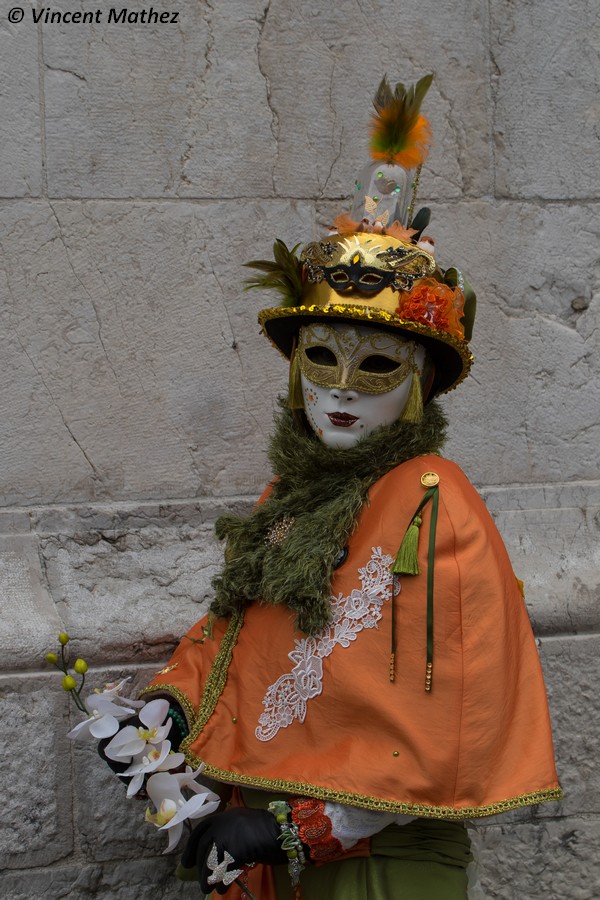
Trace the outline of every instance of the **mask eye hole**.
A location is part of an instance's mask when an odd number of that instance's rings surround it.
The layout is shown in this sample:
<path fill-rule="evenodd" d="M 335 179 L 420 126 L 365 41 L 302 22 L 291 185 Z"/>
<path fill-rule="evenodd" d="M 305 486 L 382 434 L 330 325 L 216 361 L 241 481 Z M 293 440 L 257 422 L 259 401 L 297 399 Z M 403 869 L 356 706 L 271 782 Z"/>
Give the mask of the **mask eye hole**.
<path fill-rule="evenodd" d="M 397 370 L 401 364 L 396 361 L 381 355 L 370 355 L 360 363 L 359 370 L 374 374 L 388 374 Z"/>
<path fill-rule="evenodd" d="M 330 279 L 337 284 L 346 284 L 350 281 L 348 273 L 342 270 L 336 270 L 331 273 Z"/>
<path fill-rule="evenodd" d="M 359 280 L 359 283 L 364 284 L 370 286 L 374 286 L 380 284 L 382 280 L 382 276 L 374 272 L 368 272 L 363 274 Z"/>
<path fill-rule="evenodd" d="M 337 359 L 334 353 L 328 348 L 324 346 L 315 346 L 304 349 L 304 352 L 309 361 L 317 365 L 333 367 L 337 365 Z"/>

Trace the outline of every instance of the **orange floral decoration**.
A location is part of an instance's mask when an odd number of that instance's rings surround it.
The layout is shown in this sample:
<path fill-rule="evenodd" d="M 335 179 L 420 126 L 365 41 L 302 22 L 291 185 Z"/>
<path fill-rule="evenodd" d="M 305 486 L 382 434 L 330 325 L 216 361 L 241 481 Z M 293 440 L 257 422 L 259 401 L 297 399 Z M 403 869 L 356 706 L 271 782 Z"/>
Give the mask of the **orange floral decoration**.
<path fill-rule="evenodd" d="M 310 848 L 310 857 L 313 862 L 329 861 L 340 857 L 343 853 L 342 845 L 332 834 L 332 824 L 330 819 L 324 814 L 324 801 L 309 798 L 299 798 L 291 801 L 292 819 L 298 828 L 299 835 L 303 843 Z"/>
<path fill-rule="evenodd" d="M 360 840 L 348 850 L 344 850 L 339 840 L 333 836 L 331 819 L 325 814 L 325 803 L 321 800 L 310 798 L 294 798 L 289 801 L 291 809 L 291 818 L 298 828 L 298 832 L 303 844 L 309 848 L 311 861 L 318 866 L 333 861 L 349 858 L 363 858 L 370 855 L 370 842 L 369 838 Z"/>
<path fill-rule="evenodd" d="M 460 320 L 464 311 L 464 296 L 458 287 L 454 288 L 450 286 L 439 282 L 432 278 L 424 278 L 419 281 L 409 293 L 401 296 L 401 301 L 395 312 L 401 318 L 431 327 L 437 330 L 448 333 L 459 339 L 464 340 L 464 329 Z"/>

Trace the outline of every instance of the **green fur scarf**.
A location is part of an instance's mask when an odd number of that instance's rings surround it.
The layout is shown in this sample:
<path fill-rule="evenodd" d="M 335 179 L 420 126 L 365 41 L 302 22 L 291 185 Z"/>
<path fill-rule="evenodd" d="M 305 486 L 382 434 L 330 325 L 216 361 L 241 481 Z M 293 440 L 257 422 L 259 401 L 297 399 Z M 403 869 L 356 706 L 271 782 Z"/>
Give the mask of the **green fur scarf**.
<path fill-rule="evenodd" d="M 330 621 L 330 587 L 333 571 L 354 528 L 369 488 L 380 478 L 401 463 L 416 456 L 439 452 L 445 439 L 447 421 L 439 406 L 433 401 L 425 409 L 422 422 L 418 424 L 399 421 L 376 430 L 352 448 L 343 450 L 327 446 L 305 431 L 286 407 L 278 416 L 269 456 L 276 478 L 270 496 L 246 518 L 228 514 L 220 517 L 216 524 L 217 537 L 227 539 L 226 560 L 222 573 L 212 581 L 216 596 L 210 611 L 221 618 L 243 610 L 252 603 L 285 604 L 296 613 L 296 628 L 312 636 Z M 281 522 L 290 528 L 280 542 L 269 542 L 269 536 Z"/>

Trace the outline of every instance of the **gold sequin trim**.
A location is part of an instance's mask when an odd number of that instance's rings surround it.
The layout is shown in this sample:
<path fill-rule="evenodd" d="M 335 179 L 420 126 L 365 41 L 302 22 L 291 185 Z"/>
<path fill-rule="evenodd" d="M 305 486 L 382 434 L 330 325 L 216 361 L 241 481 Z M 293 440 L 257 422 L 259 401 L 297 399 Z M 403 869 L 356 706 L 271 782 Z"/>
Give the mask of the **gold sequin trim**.
<path fill-rule="evenodd" d="M 155 674 L 159 675 L 163 675 L 177 668 L 178 664 L 174 663 L 175 664 L 168 665 L 164 667 Z"/>
<path fill-rule="evenodd" d="M 462 820 L 493 815 L 526 806 L 548 801 L 557 801 L 563 798 L 562 788 L 545 789 L 521 795 L 481 807 L 452 807 L 390 801 L 359 794 L 348 793 L 303 783 L 283 780 L 249 776 L 223 770 L 209 764 L 204 764 L 203 773 L 217 780 L 237 784 L 300 795 L 376 811 L 412 815 L 428 818 Z M 198 766 L 202 761 L 188 751 L 187 756 L 191 765 Z"/>
<path fill-rule="evenodd" d="M 197 759 L 188 749 L 200 734 L 212 715 L 225 686 L 234 648 L 245 617 L 242 613 L 232 616 L 225 633 L 207 679 L 197 717 L 189 735 L 182 742 L 179 749 L 186 754 L 187 759 Z"/>
<path fill-rule="evenodd" d="M 284 352 L 270 336 L 265 326 L 272 320 L 280 318 L 315 316 L 349 319 L 390 325 L 417 334 L 424 335 L 450 345 L 461 357 L 464 368 L 454 383 L 440 393 L 446 393 L 455 388 L 467 377 L 473 362 L 473 356 L 466 343 L 447 333 L 411 320 L 402 319 L 398 315 L 373 307 L 336 304 L 325 306 L 312 305 L 308 306 L 278 307 L 264 309 L 258 313 L 258 321 L 264 333 L 273 345 L 285 356 Z"/>
<path fill-rule="evenodd" d="M 195 709 L 185 694 L 178 688 L 169 684 L 151 684 L 142 690 L 139 695 L 140 698 L 147 694 L 154 693 L 165 694 L 174 698 L 184 711 L 187 719 L 188 728 L 191 730 L 195 727 L 197 716 Z"/>

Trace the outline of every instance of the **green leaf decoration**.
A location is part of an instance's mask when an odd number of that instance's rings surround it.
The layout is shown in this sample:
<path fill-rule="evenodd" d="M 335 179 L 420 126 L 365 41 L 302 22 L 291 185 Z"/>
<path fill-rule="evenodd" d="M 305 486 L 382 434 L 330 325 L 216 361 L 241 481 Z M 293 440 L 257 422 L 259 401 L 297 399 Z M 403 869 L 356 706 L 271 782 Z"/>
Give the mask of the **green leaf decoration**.
<path fill-rule="evenodd" d="M 300 305 L 303 285 L 302 280 L 302 267 L 301 262 L 296 252 L 301 244 L 296 245 L 290 250 L 282 240 L 277 239 L 273 246 L 274 260 L 255 260 L 247 262 L 244 266 L 256 269 L 265 274 L 253 276 L 245 281 L 245 291 L 258 288 L 276 290 L 282 299 L 281 305 L 285 307 Z"/>
<path fill-rule="evenodd" d="M 421 207 L 409 224 L 410 229 L 415 229 L 416 232 L 411 239 L 416 243 L 420 238 L 422 233 L 429 224 L 431 217 L 431 210 L 427 207 Z"/>

